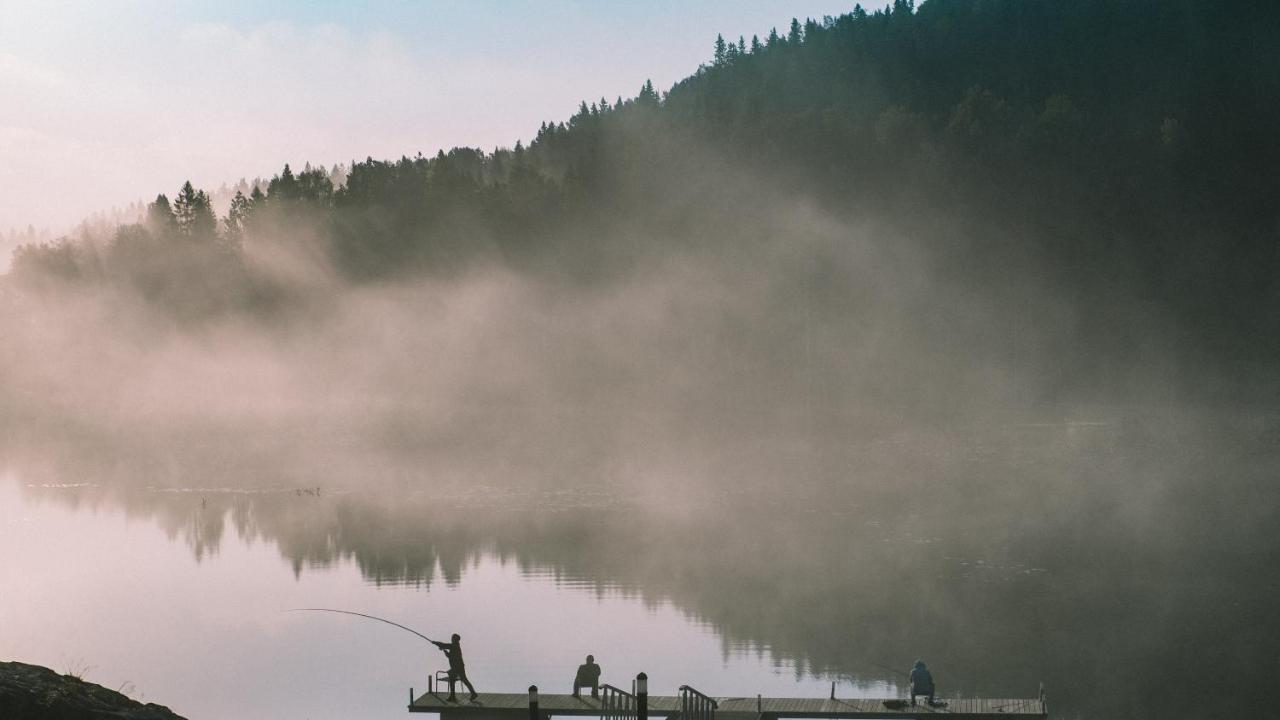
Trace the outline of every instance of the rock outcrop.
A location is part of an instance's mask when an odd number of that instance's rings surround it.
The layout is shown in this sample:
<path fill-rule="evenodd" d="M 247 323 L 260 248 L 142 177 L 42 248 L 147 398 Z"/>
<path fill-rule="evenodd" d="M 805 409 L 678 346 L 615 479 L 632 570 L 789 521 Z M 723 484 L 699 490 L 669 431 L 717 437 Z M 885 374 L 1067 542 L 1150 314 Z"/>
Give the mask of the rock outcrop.
<path fill-rule="evenodd" d="M 61 675 L 45 667 L 15 662 L 0 662 L 0 718 L 7 720 L 185 720 L 164 706 L 139 703 L 116 691 L 67 675 Z"/>

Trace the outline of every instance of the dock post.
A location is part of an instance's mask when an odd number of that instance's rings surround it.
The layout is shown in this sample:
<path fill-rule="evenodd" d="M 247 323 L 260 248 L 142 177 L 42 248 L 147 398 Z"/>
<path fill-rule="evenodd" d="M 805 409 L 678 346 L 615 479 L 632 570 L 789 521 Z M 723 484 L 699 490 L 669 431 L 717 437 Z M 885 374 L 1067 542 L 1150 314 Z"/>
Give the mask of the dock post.
<path fill-rule="evenodd" d="M 530 720 L 539 720 L 539 708 L 538 689 L 536 685 L 531 685 L 528 690 L 529 694 L 529 716 Z"/>
<path fill-rule="evenodd" d="M 410 690 L 409 699 L 410 699 L 409 706 L 412 707 L 414 702 L 415 696 L 413 687 L 411 686 Z"/>
<path fill-rule="evenodd" d="M 636 676 L 636 720 L 648 720 L 647 699 L 648 699 L 647 674 L 642 671 Z"/>
<path fill-rule="evenodd" d="M 835 698 L 835 689 L 836 683 L 833 681 L 831 684 L 830 700 L 834 700 Z"/>
<path fill-rule="evenodd" d="M 429 675 L 428 682 L 428 694 L 434 694 L 433 685 L 433 677 Z"/>

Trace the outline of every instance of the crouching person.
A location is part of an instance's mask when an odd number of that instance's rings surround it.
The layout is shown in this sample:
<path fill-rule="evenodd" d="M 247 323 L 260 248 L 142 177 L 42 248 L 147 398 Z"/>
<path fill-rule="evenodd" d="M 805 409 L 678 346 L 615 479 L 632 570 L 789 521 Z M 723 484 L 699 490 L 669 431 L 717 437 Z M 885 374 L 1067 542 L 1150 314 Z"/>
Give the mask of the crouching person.
<path fill-rule="evenodd" d="M 926 696 L 930 707 L 935 703 L 935 690 L 934 681 L 931 674 L 922 660 L 917 660 L 914 665 L 909 675 L 911 687 L 911 705 L 915 705 L 917 696 Z"/>

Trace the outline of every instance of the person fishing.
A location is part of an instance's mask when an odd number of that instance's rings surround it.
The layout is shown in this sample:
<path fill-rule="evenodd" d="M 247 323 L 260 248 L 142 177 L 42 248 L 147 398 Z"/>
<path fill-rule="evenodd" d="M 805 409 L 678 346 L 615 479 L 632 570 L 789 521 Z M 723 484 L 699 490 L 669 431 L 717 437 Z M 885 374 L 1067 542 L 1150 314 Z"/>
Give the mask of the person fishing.
<path fill-rule="evenodd" d="M 909 679 L 911 687 L 910 692 L 911 696 L 910 703 L 914 706 L 918 695 L 926 696 L 930 706 L 934 706 L 935 698 L 935 692 L 934 681 L 930 672 L 923 661 L 918 659 L 915 663 L 909 675 Z"/>
<path fill-rule="evenodd" d="M 448 680 L 449 684 L 448 702 L 456 702 L 455 687 L 457 681 L 461 680 L 471 692 L 470 700 L 474 702 L 477 698 L 478 694 L 466 674 L 464 661 L 460 645 L 460 634 L 453 634 L 449 643 L 438 642 L 411 628 L 393 621 L 364 613 L 339 609 L 310 607 L 312 608 L 292 608 L 287 612 L 308 611 L 334 613 L 360 617 L 397 627 L 433 644 L 445 654 L 449 662 Z"/>
<path fill-rule="evenodd" d="M 579 697 L 581 688 L 590 688 L 592 698 L 599 698 L 599 680 L 601 673 L 601 668 L 595 661 L 593 655 L 587 655 L 585 663 L 579 666 L 573 684 L 573 697 Z"/>
<path fill-rule="evenodd" d="M 449 683 L 449 695 L 447 699 L 450 702 L 456 702 L 455 689 L 456 682 L 460 681 L 467 687 L 471 694 L 469 700 L 474 701 L 479 696 L 466 674 L 465 665 L 460 644 L 460 635 L 456 634 L 452 635 L 450 644 L 432 640 L 431 642 L 441 650 L 447 658 L 449 663 L 448 679 Z"/>

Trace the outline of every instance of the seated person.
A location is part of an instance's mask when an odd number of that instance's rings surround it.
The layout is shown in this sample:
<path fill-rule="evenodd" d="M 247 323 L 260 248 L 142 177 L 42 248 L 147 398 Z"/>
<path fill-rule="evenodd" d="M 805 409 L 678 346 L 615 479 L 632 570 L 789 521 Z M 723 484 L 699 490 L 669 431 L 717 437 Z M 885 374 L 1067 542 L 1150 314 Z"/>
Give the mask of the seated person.
<path fill-rule="evenodd" d="M 922 695 L 927 696 L 929 705 L 934 705 L 934 681 L 929 671 L 922 660 L 917 660 L 914 665 L 909 675 L 911 686 L 910 695 L 911 705 L 915 705 L 916 697 Z"/>
<path fill-rule="evenodd" d="M 587 655 L 585 663 L 579 666 L 573 685 L 573 696 L 578 697 L 581 688 L 590 688 L 592 697 L 598 697 L 598 689 L 601 670 L 600 666 L 595 663 L 593 655 Z"/>

